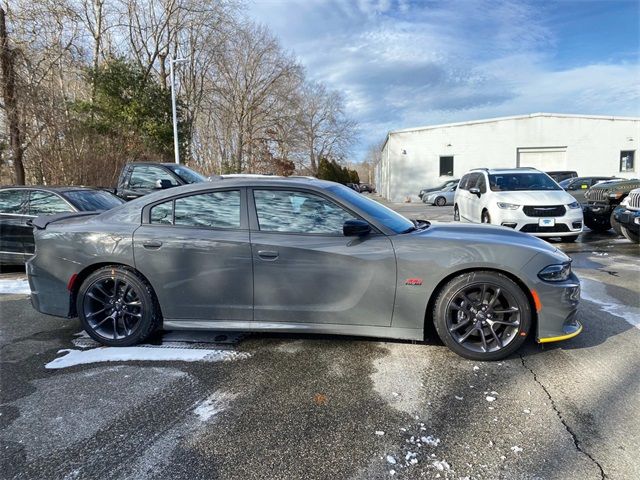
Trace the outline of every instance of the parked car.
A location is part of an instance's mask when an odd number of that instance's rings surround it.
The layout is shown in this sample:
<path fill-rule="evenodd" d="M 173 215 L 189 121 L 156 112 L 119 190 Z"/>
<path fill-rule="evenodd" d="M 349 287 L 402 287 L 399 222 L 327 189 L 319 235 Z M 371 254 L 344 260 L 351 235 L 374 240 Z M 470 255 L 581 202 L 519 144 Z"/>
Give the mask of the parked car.
<path fill-rule="evenodd" d="M 360 188 L 358 184 L 354 183 L 346 183 L 346 186 L 351 189 L 357 192 L 360 192 Z"/>
<path fill-rule="evenodd" d="M 628 195 L 614 211 L 614 217 L 619 225 L 623 235 L 632 242 L 636 243 L 640 243 L 640 188 L 631 190 Z"/>
<path fill-rule="evenodd" d="M 195 171 L 185 166 L 174 163 L 162 163 L 137 162 L 126 164 L 121 171 L 115 194 L 128 201 L 150 193 L 156 190 L 170 188 L 182 185 L 205 182 L 208 179 Z"/>
<path fill-rule="evenodd" d="M 440 191 L 431 192 L 425 193 L 422 199 L 424 203 L 433 205 L 440 206 L 452 205 L 453 203 L 455 192 L 457 188 L 457 184 L 453 184 Z"/>
<path fill-rule="evenodd" d="M 0 188 L 0 265 L 22 265 L 34 252 L 33 228 L 30 224 L 31 220 L 38 216 L 72 212 L 104 211 L 122 204 L 123 200 L 106 191 L 85 187 L 6 186 Z"/>
<path fill-rule="evenodd" d="M 629 180 L 618 180 L 603 182 L 593 186 L 585 194 L 585 200 L 588 202 L 583 206 L 585 225 L 595 232 L 603 232 L 613 228 L 617 234 L 622 235 L 622 231 L 618 225 L 617 221 L 614 217 L 614 210 L 627 196 L 631 190 L 635 189 L 640 187 L 640 179 L 633 179 Z"/>
<path fill-rule="evenodd" d="M 615 177 L 574 177 L 576 178 L 571 178 L 558 182 L 561 187 L 575 198 L 581 204 L 586 202 L 584 197 L 587 190 L 592 186 L 605 181 L 610 181 L 615 179 Z"/>
<path fill-rule="evenodd" d="M 463 176 L 454 197 L 454 220 L 478 223 L 490 223 L 503 226 L 542 237 L 561 237 L 566 241 L 571 242 L 577 239 L 583 228 L 583 217 L 581 205 L 545 173 L 532 168 L 519 168 L 515 169 L 475 169 Z"/>
<path fill-rule="evenodd" d="M 421 190 L 420 191 L 418 196 L 419 196 L 421 200 L 425 194 L 431 192 L 437 191 L 441 191 L 448 187 L 453 185 L 457 185 L 460 180 L 458 179 L 453 179 L 445 182 L 435 187 L 425 188 Z"/>
<path fill-rule="evenodd" d="M 375 193 L 375 188 L 372 184 L 364 183 L 360 183 L 359 186 L 360 187 L 359 190 L 360 192 Z"/>
<path fill-rule="evenodd" d="M 574 178 L 578 177 L 578 175 L 576 171 L 550 171 L 545 173 L 550 176 L 554 181 L 559 182 L 570 178 Z"/>
<path fill-rule="evenodd" d="M 106 345 L 123 346 L 141 342 L 158 328 L 296 332 L 355 335 L 423 340 L 426 322 L 433 322 L 444 343 L 459 355 L 478 360 L 496 360 L 517 351 L 530 333 L 540 342 L 563 340 L 579 334 L 582 328 L 576 317 L 580 288 L 568 256 L 539 239 L 515 231 L 488 226 L 412 221 L 367 197 L 334 182 L 300 179 L 232 179 L 156 192 L 94 217 L 41 217 L 34 220 L 37 250 L 27 266 L 33 306 L 42 313 L 66 317 L 78 316 L 89 336 Z"/>

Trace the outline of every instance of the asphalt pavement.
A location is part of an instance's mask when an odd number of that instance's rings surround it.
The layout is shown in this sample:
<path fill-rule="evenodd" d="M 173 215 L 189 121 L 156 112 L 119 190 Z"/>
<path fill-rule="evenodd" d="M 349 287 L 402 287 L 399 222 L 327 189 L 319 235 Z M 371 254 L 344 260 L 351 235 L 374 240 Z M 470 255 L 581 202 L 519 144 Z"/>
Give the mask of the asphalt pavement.
<path fill-rule="evenodd" d="M 27 295 L 0 295 L 0 424 L 1 478 L 20 479 L 206 479 L 446 478 L 455 479 L 640 479 L 640 329 L 640 249 L 620 237 L 586 233 L 574 244 L 556 243 L 572 257 L 584 290 L 579 316 L 585 327 L 582 335 L 565 342 L 543 346 L 530 342 L 520 352 L 501 362 L 479 363 L 457 357 L 433 337 L 424 342 L 383 341 L 348 337 L 263 334 L 158 334 L 147 345 L 122 352 L 119 360 L 106 362 L 112 349 L 99 348 L 81 333 L 78 320 L 42 316 L 31 308 Z M 450 221 L 451 207 L 426 207 L 421 204 L 392 205 L 409 217 Z M 0 279 L 22 279 L 22 271 L 0 275 Z"/>

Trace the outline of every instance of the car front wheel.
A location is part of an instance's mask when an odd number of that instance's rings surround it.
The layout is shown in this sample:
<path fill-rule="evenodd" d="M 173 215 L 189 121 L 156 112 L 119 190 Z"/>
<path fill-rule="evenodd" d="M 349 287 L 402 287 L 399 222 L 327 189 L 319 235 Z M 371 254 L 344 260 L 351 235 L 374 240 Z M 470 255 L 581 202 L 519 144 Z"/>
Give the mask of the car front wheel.
<path fill-rule="evenodd" d="M 481 218 L 481 222 L 484 223 L 490 224 L 491 223 L 491 219 L 489 214 L 486 210 L 482 212 Z"/>
<path fill-rule="evenodd" d="M 460 221 L 460 216 L 459 209 L 458 205 L 455 205 L 454 208 L 454 216 L 453 220 L 456 221 Z"/>
<path fill-rule="evenodd" d="M 640 243 L 640 234 L 633 231 L 626 227 L 621 225 L 621 231 L 625 238 L 634 243 Z"/>
<path fill-rule="evenodd" d="M 160 327 L 161 319 L 160 310 L 151 286 L 132 269 L 121 266 L 108 266 L 95 271 L 84 280 L 77 295 L 77 312 L 85 331 L 96 341 L 109 346 L 129 346 L 142 342 L 155 330 Z"/>
<path fill-rule="evenodd" d="M 501 273 L 485 271 L 479 271 L 459 275 L 448 282 L 441 290 L 436 300 L 433 315 L 436 331 L 443 342 L 452 350 L 459 355 L 473 360 L 488 361 L 501 359 L 516 351 L 526 339 L 531 325 L 532 315 L 529 300 L 521 288 L 512 280 Z"/>

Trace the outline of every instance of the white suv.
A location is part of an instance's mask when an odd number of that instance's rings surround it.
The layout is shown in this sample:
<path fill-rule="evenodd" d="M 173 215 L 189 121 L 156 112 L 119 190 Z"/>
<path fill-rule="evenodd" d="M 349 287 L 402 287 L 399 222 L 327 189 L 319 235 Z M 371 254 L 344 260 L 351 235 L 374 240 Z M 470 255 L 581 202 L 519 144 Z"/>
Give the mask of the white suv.
<path fill-rule="evenodd" d="M 547 174 L 532 168 L 519 168 L 515 169 L 474 169 L 463 176 L 457 188 L 454 200 L 454 220 L 481 223 L 489 223 L 503 226 L 542 237 L 562 237 L 566 241 L 575 241 L 583 229 L 583 214 L 581 206 L 572 196 L 565 191 Z"/>

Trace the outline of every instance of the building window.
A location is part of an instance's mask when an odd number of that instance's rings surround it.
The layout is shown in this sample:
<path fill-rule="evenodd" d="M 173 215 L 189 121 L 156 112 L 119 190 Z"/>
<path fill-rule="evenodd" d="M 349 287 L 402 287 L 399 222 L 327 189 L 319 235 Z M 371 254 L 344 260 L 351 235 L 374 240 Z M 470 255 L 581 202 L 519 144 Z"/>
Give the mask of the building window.
<path fill-rule="evenodd" d="M 440 156 L 440 176 L 453 176 L 453 166 L 454 156 Z"/>
<path fill-rule="evenodd" d="M 634 171 L 634 163 L 635 151 L 620 151 L 620 172 Z"/>

